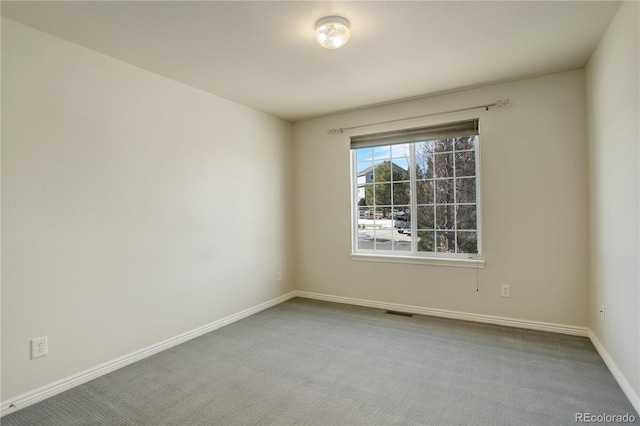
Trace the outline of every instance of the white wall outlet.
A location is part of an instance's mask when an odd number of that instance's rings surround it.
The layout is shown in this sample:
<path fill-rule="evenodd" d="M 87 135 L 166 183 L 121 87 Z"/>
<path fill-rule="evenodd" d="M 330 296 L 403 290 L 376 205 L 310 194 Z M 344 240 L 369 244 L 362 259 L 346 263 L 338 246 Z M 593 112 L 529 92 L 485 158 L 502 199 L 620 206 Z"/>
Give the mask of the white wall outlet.
<path fill-rule="evenodd" d="M 277 276 L 277 280 L 280 281 L 282 280 L 282 271 L 278 271 Z"/>
<path fill-rule="evenodd" d="M 47 336 L 36 338 L 31 340 L 31 359 L 39 358 L 48 354 L 48 343 Z"/>
<path fill-rule="evenodd" d="M 501 287 L 501 297 L 504 297 L 509 298 L 510 296 L 510 285 L 506 284 L 503 284 Z"/>
<path fill-rule="evenodd" d="M 600 308 L 600 316 L 601 322 L 605 323 L 605 309 L 604 305 L 601 305 Z"/>

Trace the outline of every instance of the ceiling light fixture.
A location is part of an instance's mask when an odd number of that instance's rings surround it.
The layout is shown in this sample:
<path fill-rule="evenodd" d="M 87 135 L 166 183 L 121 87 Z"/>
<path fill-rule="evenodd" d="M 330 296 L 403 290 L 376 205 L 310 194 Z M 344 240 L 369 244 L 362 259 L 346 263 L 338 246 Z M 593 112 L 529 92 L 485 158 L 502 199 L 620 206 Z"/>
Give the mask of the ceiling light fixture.
<path fill-rule="evenodd" d="M 328 16 L 319 20 L 316 24 L 316 31 L 315 33 L 317 42 L 324 48 L 329 49 L 337 49 L 343 46 L 348 42 L 350 35 L 350 24 L 348 20 L 342 17 L 336 16 Z"/>

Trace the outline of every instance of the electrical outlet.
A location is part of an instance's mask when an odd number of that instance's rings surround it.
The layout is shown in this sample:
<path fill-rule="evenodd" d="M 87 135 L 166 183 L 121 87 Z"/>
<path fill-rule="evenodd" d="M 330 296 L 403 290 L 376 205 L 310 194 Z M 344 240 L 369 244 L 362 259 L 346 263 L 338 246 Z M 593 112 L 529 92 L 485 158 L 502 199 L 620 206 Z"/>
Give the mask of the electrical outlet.
<path fill-rule="evenodd" d="M 509 298 L 510 296 L 510 285 L 506 284 L 503 284 L 501 287 L 501 297 L 504 297 Z"/>
<path fill-rule="evenodd" d="M 31 340 L 31 359 L 39 358 L 48 354 L 48 343 L 47 336 L 36 338 Z"/>
<path fill-rule="evenodd" d="M 600 308 L 600 314 L 601 322 L 605 323 L 605 309 L 604 305 L 601 305 Z"/>
<path fill-rule="evenodd" d="M 280 281 L 282 280 L 282 271 L 278 271 L 277 276 L 277 280 Z"/>

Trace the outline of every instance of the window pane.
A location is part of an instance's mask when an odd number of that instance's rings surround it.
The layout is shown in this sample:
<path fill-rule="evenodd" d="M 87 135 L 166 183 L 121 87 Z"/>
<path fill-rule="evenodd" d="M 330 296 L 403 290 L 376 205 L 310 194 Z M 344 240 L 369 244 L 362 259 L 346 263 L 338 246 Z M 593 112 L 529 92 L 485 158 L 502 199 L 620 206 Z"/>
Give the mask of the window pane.
<path fill-rule="evenodd" d="M 476 211 L 476 205 L 463 205 L 457 207 L 457 229 L 468 230 L 475 230 L 477 226 Z"/>
<path fill-rule="evenodd" d="M 433 168 L 433 155 L 428 155 L 426 156 L 416 157 L 416 179 L 431 179 L 434 177 Z"/>
<path fill-rule="evenodd" d="M 436 205 L 436 218 L 435 220 L 437 229 L 455 229 L 455 216 L 454 214 L 455 210 L 455 206 L 451 205 Z"/>
<path fill-rule="evenodd" d="M 373 148 L 360 148 L 356 150 L 356 161 L 358 162 L 367 161 L 371 161 L 373 158 Z"/>
<path fill-rule="evenodd" d="M 435 154 L 434 157 L 435 177 L 441 178 L 454 176 L 453 171 L 453 153 L 447 153 L 445 154 Z"/>
<path fill-rule="evenodd" d="M 393 213 L 394 235 L 394 250 L 409 251 L 411 250 L 411 229 L 410 206 L 402 206 Z"/>
<path fill-rule="evenodd" d="M 438 140 L 432 141 L 434 145 L 434 151 L 437 152 L 452 151 L 453 149 L 453 144 L 452 146 L 453 139 L 440 139 L 442 140 Z"/>
<path fill-rule="evenodd" d="M 407 206 L 395 206 L 394 210 L 392 214 L 393 222 L 393 226 L 396 231 L 396 234 L 400 234 L 406 236 L 401 240 L 410 242 L 410 238 L 405 238 L 411 235 L 411 225 L 410 206 L 406 205 Z"/>
<path fill-rule="evenodd" d="M 410 144 L 402 144 L 396 145 L 391 146 L 391 156 L 395 164 L 399 166 L 405 170 L 409 170 L 410 150 Z"/>
<path fill-rule="evenodd" d="M 416 197 L 416 204 L 434 204 L 434 181 L 416 181 L 416 188 L 417 192 Z"/>
<path fill-rule="evenodd" d="M 392 226 L 393 221 L 389 218 L 391 215 L 390 208 L 381 208 L 382 216 L 380 219 L 376 219 L 375 240 L 375 246 L 376 250 L 391 250 L 393 244 L 392 242 L 394 234 L 394 230 Z"/>
<path fill-rule="evenodd" d="M 435 245 L 434 243 L 435 239 L 434 235 L 434 231 L 418 231 L 418 251 L 422 251 L 433 252 L 435 251 Z"/>
<path fill-rule="evenodd" d="M 455 232 L 449 231 L 447 232 L 436 232 L 436 252 L 451 253 L 455 252 Z"/>
<path fill-rule="evenodd" d="M 391 173 L 391 180 L 396 181 L 408 181 L 410 180 L 408 168 L 404 168 L 399 165 L 395 162 L 392 162 Z"/>
<path fill-rule="evenodd" d="M 455 155 L 455 159 L 456 177 L 471 176 L 475 176 L 475 151 L 465 151 L 463 152 L 457 152 Z"/>
<path fill-rule="evenodd" d="M 357 187 L 358 206 L 362 207 L 365 206 L 373 206 L 374 198 L 374 189 L 373 185 L 363 185 Z"/>
<path fill-rule="evenodd" d="M 454 203 L 454 192 L 453 179 L 447 179 L 443 180 L 435 180 L 435 188 L 436 202 L 437 204 Z"/>
<path fill-rule="evenodd" d="M 476 203 L 476 182 L 475 178 L 467 178 L 463 179 L 456 179 L 456 203 Z"/>
<path fill-rule="evenodd" d="M 406 144 L 399 144 L 393 145 L 391 146 L 391 150 L 393 158 L 406 157 L 407 159 L 410 155 L 410 145 L 412 145 L 408 143 Z"/>
<path fill-rule="evenodd" d="M 456 150 L 460 150 L 475 149 L 476 136 L 469 136 L 467 137 L 455 138 L 455 148 Z"/>
<path fill-rule="evenodd" d="M 374 241 L 372 237 L 370 236 L 368 231 L 359 230 L 358 233 L 358 237 L 357 248 L 361 250 L 373 250 L 374 248 Z"/>
<path fill-rule="evenodd" d="M 374 166 L 374 178 L 375 182 L 391 182 L 391 166 L 389 161 L 385 161 L 378 164 Z"/>
<path fill-rule="evenodd" d="M 394 233 L 393 242 L 393 251 L 411 251 L 411 238 L 410 226 L 409 229 L 403 228 L 395 229 Z M 396 225 L 400 222 L 396 221 Z"/>
<path fill-rule="evenodd" d="M 373 169 L 373 164 L 375 164 L 371 161 L 360 161 L 358 162 L 357 163 L 357 170 L 358 176 L 363 176 L 368 172 L 372 173 Z M 366 169 L 371 169 L 369 170 Z"/>
<path fill-rule="evenodd" d="M 374 184 L 374 202 L 376 206 L 387 205 L 391 205 L 391 183 L 384 183 L 380 184 Z"/>
<path fill-rule="evenodd" d="M 383 226 L 389 228 L 392 226 L 391 222 L 392 210 L 393 210 L 391 206 L 383 206 L 381 207 L 376 207 L 376 218 L 378 221 L 377 223 L 378 227 Z M 381 221 L 385 221 L 384 223 Z"/>
<path fill-rule="evenodd" d="M 416 179 L 428 179 L 433 178 L 433 154 L 430 149 L 426 142 L 416 143 Z"/>
<path fill-rule="evenodd" d="M 365 189 L 365 185 L 373 182 L 373 176 L 374 170 L 372 161 L 366 162 L 357 162 L 357 170 L 356 181 L 357 187 L 358 205 L 366 205 L 365 198 L 368 202 L 372 203 L 372 187 L 369 187 L 369 190 Z M 369 192 L 369 196 L 367 199 L 365 196 L 367 191 Z"/>
<path fill-rule="evenodd" d="M 378 239 L 378 233 L 376 233 L 375 245 L 375 249 L 378 250 L 388 250 L 388 251 L 392 250 L 392 242 L 390 238 L 385 238 L 381 236 Z"/>
<path fill-rule="evenodd" d="M 374 247 L 373 238 L 375 230 L 374 210 L 367 207 L 360 207 L 358 210 L 358 234 L 357 247 L 360 249 L 373 249 Z"/>
<path fill-rule="evenodd" d="M 394 206 L 394 211 L 392 212 L 393 218 L 394 220 L 398 221 L 402 221 L 409 222 L 410 220 L 410 207 L 409 205 L 401 206 L 396 206 L 398 205 Z"/>
<path fill-rule="evenodd" d="M 457 232 L 457 237 L 458 253 L 470 253 L 477 254 L 477 232 Z"/>
<path fill-rule="evenodd" d="M 420 142 L 415 143 L 415 152 L 416 156 L 421 155 L 425 155 L 431 153 L 433 153 L 435 148 L 435 141 L 431 140 L 430 141 L 426 141 Z"/>
<path fill-rule="evenodd" d="M 393 205 L 402 204 L 410 204 L 410 182 L 403 182 L 401 183 L 393 183 Z"/>
<path fill-rule="evenodd" d="M 417 229 L 434 229 L 434 206 L 417 206 Z"/>
<path fill-rule="evenodd" d="M 373 158 L 376 159 L 386 159 L 390 158 L 390 152 L 391 154 L 390 146 L 381 146 L 377 147 L 373 147 Z"/>
<path fill-rule="evenodd" d="M 367 217 L 369 214 L 369 208 L 367 207 L 359 207 L 358 210 L 358 224 L 360 229 L 360 220 L 363 219 L 367 218 Z"/>

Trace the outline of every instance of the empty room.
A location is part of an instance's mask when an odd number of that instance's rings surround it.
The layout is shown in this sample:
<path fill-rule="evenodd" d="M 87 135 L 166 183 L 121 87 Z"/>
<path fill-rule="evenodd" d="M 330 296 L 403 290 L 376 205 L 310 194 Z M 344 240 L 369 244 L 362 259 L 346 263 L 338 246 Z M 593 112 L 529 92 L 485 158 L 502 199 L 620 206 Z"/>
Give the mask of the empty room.
<path fill-rule="evenodd" d="M 1 1 L 1 291 L 0 424 L 15 425 L 491 425 L 640 424 L 640 2 L 629 1 Z"/>

